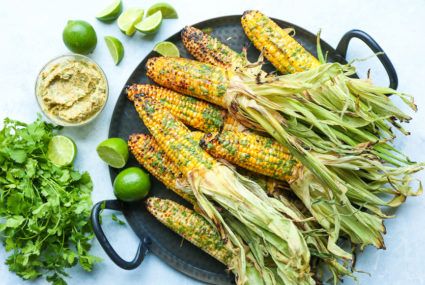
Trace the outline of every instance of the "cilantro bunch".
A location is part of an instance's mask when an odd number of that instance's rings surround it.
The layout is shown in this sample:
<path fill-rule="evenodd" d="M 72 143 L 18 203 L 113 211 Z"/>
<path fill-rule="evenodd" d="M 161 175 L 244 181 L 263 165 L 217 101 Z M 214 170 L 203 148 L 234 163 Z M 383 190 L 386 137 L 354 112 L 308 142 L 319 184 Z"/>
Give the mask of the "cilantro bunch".
<path fill-rule="evenodd" d="M 9 269 L 24 279 L 35 279 L 44 275 L 48 281 L 54 284 L 66 284 L 63 278 L 67 276 L 66 269 L 79 263 L 84 270 L 91 271 L 94 264 L 100 259 L 89 254 L 90 242 L 93 237 L 89 217 L 92 204 L 91 198 L 92 182 L 88 172 L 80 173 L 74 170 L 72 166 L 59 167 L 50 162 L 46 155 L 49 141 L 53 137 L 56 127 L 42 121 L 39 117 L 34 123 L 28 124 L 8 119 L 4 119 L 4 127 L 0 132 L 0 237 L 6 249 L 10 253 L 6 261 Z"/>

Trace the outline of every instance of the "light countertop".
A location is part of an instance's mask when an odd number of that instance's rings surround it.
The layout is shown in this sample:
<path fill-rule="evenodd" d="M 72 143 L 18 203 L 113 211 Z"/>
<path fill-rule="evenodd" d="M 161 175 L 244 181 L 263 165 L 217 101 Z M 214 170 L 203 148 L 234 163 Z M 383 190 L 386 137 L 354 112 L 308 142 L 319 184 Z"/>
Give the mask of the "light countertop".
<path fill-rule="evenodd" d="M 41 67 L 52 58 L 68 52 L 62 41 L 62 31 L 68 19 L 80 19 L 88 21 L 94 26 L 98 36 L 98 46 L 90 57 L 101 65 L 109 80 L 110 96 L 106 108 L 94 122 L 82 128 L 65 128 L 64 133 L 76 141 L 79 152 L 76 161 L 76 168 L 89 171 L 94 182 L 93 202 L 114 197 L 107 167 L 97 156 L 95 148 L 100 141 L 106 139 L 113 109 L 118 96 L 125 82 L 133 70 L 158 41 L 162 41 L 187 25 L 218 16 L 237 14 L 249 9 L 258 9 L 270 16 L 288 21 L 315 32 L 322 28 L 322 38 L 335 47 L 341 37 L 346 31 L 356 28 L 369 32 L 384 49 L 397 69 L 399 80 L 399 90 L 415 95 L 419 109 L 408 128 L 413 133 L 408 139 L 402 138 L 396 142 L 399 147 L 417 161 L 425 161 L 425 59 L 424 54 L 425 0 L 376 0 L 324 1 L 255 0 L 216 0 L 212 1 L 168 0 L 179 12 L 179 20 L 165 20 L 159 32 L 153 39 L 147 40 L 137 34 L 130 38 L 121 33 L 115 23 L 105 24 L 95 20 L 94 15 L 110 1 L 86 1 L 82 0 L 66 1 L 0 1 L 0 8 L 0 105 L 0 120 L 6 117 L 32 122 L 39 111 L 34 94 L 35 79 Z M 358 257 L 357 268 L 372 275 L 358 273 L 360 284 L 378 285 L 425 284 L 425 197 L 410 198 L 397 212 L 397 218 L 386 221 L 387 234 L 385 238 L 387 251 L 368 248 Z M 200 284 L 168 266 L 150 253 L 140 267 L 131 271 L 123 270 L 113 264 L 95 240 L 93 244 L 92 253 L 105 259 L 90 273 L 86 273 L 77 267 L 72 269 L 68 284 L 152 284 L 159 285 L 182 284 Z M 111 243 L 124 258 L 131 259 L 136 251 L 138 239 L 128 226 L 120 226 L 105 217 L 104 228 Z M 125 57 L 118 67 L 114 65 L 103 40 L 106 35 L 116 36 L 124 43 Z M 9 272 L 4 262 L 6 253 L 0 245 L 0 285 L 25 284 L 46 284 L 42 278 L 32 283 L 26 282 Z M 360 75 L 364 75 L 368 67 L 372 67 L 372 75 L 377 83 L 387 84 L 386 74 L 375 58 L 359 64 Z M 371 52 L 355 39 L 349 49 L 349 59 L 370 57 Z M 146 9 L 157 1 L 151 0 L 140 1 L 132 0 L 123 0 L 125 8 L 136 6 Z M 356 284 L 348 279 L 344 284 Z M 417 177 L 424 180 L 424 172 Z"/>

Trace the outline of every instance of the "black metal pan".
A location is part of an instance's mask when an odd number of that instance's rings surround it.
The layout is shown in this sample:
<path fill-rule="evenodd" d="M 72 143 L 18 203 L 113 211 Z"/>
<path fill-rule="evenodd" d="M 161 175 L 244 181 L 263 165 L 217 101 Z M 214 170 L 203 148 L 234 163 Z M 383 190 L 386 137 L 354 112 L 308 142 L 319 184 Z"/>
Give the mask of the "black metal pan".
<path fill-rule="evenodd" d="M 151 252 L 175 269 L 195 279 L 212 284 L 234 284 L 234 277 L 224 269 L 226 267 L 199 249 L 187 242 L 182 242 L 182 238 L 165 227 L 146 211 L 143 202 L 133 203 L 126 203 L 116 200 L 99 201 L 92 209 L 92 221 L 95 234 L 106 253 L 116 264 L 124 269 L 133 269 L 140 265 L 147 252 Z M 150 52 L 141 62 L 131 75 L 125 84 L 117 101 L 112 117 L 109 132 L 109 137 L 120 137 L 126 140 L 131 133 L 148 133 L 147 129 L 143 124 L 135 110 L 132 103 L 126 98 L 125 87 L 134 83 L 145 83 L 150 82 L 146 76 L 145 63 L 151 57 L 158 55 L 154 52 Z M 124 215 L 128 223 L 140 239 L 140 244 L 134 259 L 130 261 L 123 260 L 115 251 L 106 238 L 99 222 L 99 217 L 103 208 L 121 211 Z M 241 15 L 234 15 L 210 19 L 194 25 L 199 29 L 212 28 L 212 36 L 218 38 L 236 51 L 241 51 L 242 47 L 248 47 L 248 56 L 252 61 L 258 58 L 259 52 L 251 45 L 246 37 L 240 24 Z M 321 42 L 322 50 L 328 53 L 328 60 L 332 62 L 344 62 L 349 43 L 352 38 L 358 38 L 368 45 L 374 53 L 380 53 L 378 57 L 387 72 L 390 82 L 390 87 L 397 88 L 397 75 L 391 62 L 380 46 L 365 32 L 358 30 L 351 30 L 342 37 L 336 49 L 325 42 Z M 295 29 L 295 38 L 308 50 L 316 55 L 316 35 L 293 24 L 277 19 L 272 19 L 283 28 L 291 27 Z M 171 191 L 166 189 L 164 185 L 153 178 L 150 195 L 174 200 L 188 206 L 186 202 Z M 166 40 L 175 43 L 180 51 L 182 57 L 190 57 L 182 44 L 180 33 L 176 33 Z M 112 182 L 120 170 L 110 168 L 110 175 Z M 127 167 L 139 165 L 132 156 L 127 163 Z"/>

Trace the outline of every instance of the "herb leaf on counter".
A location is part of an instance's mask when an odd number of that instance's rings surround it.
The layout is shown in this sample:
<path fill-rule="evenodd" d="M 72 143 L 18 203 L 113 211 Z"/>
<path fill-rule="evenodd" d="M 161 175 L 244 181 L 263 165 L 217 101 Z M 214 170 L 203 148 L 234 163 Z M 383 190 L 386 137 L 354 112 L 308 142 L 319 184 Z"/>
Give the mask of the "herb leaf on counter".
<path fill-rule="evenodd" d="M 14 272 L 23 279 L 35 279 L 41 276 L 46 276 L 47 281 L 56 284 L 66 284 L 64 277 L 68 276 L 65 269 L 73 266 L 79 263 L 84 270 L 91 271 L 94 264 L 101 259 L 89 254 L 91 240 L 93 236 L 89 218 L 92 203 L 91 199 L 92 183 L 88 172 L 81 173 L 74 170 L 72 166 L 58 167 L 47 159 L 47 152 L 48 144 L 57 128 L 50 124 L 43 122 L 39 117 L 33 124 L 27 124 L 9 119 L 4 119 L 4 126 L 0 133 L 0 237 L 9 255 L 6 260 L 9 270 Z"/>

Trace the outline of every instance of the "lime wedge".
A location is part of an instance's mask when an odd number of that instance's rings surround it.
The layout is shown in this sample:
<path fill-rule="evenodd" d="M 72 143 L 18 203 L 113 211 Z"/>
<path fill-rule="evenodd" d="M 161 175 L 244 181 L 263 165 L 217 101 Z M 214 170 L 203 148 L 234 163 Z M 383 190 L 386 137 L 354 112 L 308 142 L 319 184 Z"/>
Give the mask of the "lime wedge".
<path fill-rule="evenodd" d="M 122 6 L 123 8 L 122 1 L 120 0 L 112 0 L 114 1 L 110 4 L 104 9 L 99 13 L 96 16 L 97 19 L 101 21 L 107 22 L 115 20 L 119 16 L 122 11 Z"/>
<path fill-rule="evenodd" d="M 76 145 L 71 138 L 61 135 L 53 136 L 48 145 L 47 158 L 54 164 L 58 166 L 63 166 L 72 164 L 75 158 L 77 151 Z"/>
<path fill-rule="evenodd" d="M 158 11 L 161 11 L 164 19 L 173 19 L 178 18 L 178 15 L 175 9 L 170 4 L 162 2 L 152 5 L 147 11 L 147 16 L 149 16 L 153 14 Z"/>
<path fill-rule="evenodd" d="M 105 162 L 112 167 L 116 168 L 120 168 L 124 167 L 127 161 L 129 154 L 127 144 L 123 139 L 119 138 L 110 138 L 100 143 L 97 147 L 96 150 L 100 158 Z"/>
<path fill-rule="evenodd" d="M 124 48 L 122 44 L 117 38 L 110 36 L 105 36 L 104 39 L 110 53 L 116 65 L 121 61 L 124 55 Z"/>
<path fill-rule="evenodd" d="M 129 9 L 123 12 L 119 17 L 117 21 L 118 26 L 122 32 L 129 36 L 131 36 L 136 32 L 135 25 L 138 23 L 143 19 L 144 11 L 143 9 L 135 8 L 129 8 Z"/>
<path fill-rule="evenodd" d="M 153 50 L 157 52 L 163 56 L 174 57 L 179 57 L 180 55 L 179 51 L 176 45 L 175 45 L 171 42 L 165 41 L 163 42 L 157 43 L 153 49 Z"/>
<path fill-rule="evenodd" d="M 162 15 L 161 11 L 158 11 L 153 14 L 149 16 L 135 26 L 135 27 L 138 31 L 143 33 L 146 34 L 153 34 L 157 32 L 162 22 Z"/>

